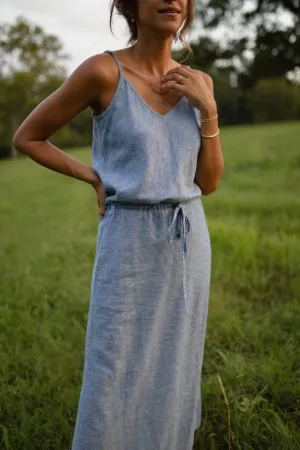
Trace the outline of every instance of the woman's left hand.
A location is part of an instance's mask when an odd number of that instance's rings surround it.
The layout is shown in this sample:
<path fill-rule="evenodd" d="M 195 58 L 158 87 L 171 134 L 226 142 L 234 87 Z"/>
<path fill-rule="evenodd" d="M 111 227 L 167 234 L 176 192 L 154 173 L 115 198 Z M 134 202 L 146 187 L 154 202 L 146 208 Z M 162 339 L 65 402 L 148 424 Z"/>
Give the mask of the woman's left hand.
<path fill-rule="evenodd" d="M 181 65 L 168 71 L 166 75 L 161 80 L 163 89 L 167 89 L 182 92 L 192 104 L 204 114 L 216 111 L 217 107 L 213 92 L 213 80 L 209 75 L 197 70 L 192 69 L 188 66 Z"/>

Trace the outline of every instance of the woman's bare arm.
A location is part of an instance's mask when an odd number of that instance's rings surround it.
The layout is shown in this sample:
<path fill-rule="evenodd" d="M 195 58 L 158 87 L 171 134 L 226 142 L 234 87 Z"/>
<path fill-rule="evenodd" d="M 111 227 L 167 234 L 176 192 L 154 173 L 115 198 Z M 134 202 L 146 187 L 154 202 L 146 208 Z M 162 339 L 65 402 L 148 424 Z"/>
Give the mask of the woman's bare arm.
<path fill-rule="evenodd" d="M 99 98 L 99 93 L 109 85 L 109 79 L 104 63 L 105 55 L 96 55 L 89 58 L 79 65 L 64 83 L 54 92 L 40 103 L 28 116 L 19 127 L 13 138 L 13 143 L 17 150 L 26 154 L 32 159 L 41 165 L 52 170 L 83 181 L 88 183 L 95 187 L 101 181 L 98 176 L 91 167 L 71 157 L 52 144 L 48 140 L 54 133 L 82 111 L 96 103 Z"/>
<path fill-rule="evenodd" d="M 201 150 L 198 154 L 197 167 L 194 181 L 200 188 L 204 196 L 209 195 L 216 190 L 224 167 L 224 159 L 222 153 L 221 145 L 219 136 L 212 138 L 203 138 L 201 142 Z M 218 120 L 201 123 L 201 132 L 205 135 L 211 135 L 217 132 L 218 128 Z M 214 94 L 213 79 L 208 75 L 206 73 L 204 79 L 206 84 L 213 96 Z M 207 119 L 213 117 L 217 114 L 217 105 L 216 107 L 200 116 L 204 119 Z"/>

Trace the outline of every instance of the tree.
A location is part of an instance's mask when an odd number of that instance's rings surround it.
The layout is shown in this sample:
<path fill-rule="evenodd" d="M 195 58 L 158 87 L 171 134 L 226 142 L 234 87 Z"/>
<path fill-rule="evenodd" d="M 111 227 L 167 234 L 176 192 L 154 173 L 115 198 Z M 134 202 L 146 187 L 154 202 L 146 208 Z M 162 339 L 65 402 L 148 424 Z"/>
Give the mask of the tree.
<path fill-rule="evenodd" d="M 253 0 L 251 5 L 249 1 L 233 0 L 198 0 L 196 4 L 196 22 L 200 23 L 200 28 L 210 33 L 221 26 L 225 29 L 222 40 L 224 53 L 219 58 L 231 65 L 233 61 L 240 86 L 246 89 L 251 87 L 261 78 L 276 78 L 297 73 L 300 68 L 300 0 Z M 228 36 L 232 30 L 232 37 L 228 38 Z"/>
<path fill-rule="evenodd" d="M 31 111 L 46 97 L 59 87 L 64 81 L 67 75 L 66 70 L 60 63 L 70 57 L 62 51 L 62 45 L 56 36 L 45 33 L 41 27 L 30 23 L 23 17 L 18 16 L 14 25 L 6 24 L 0 25 L 0 121 L 0 139 L 1 145 L 10 145 L 12 157 L 18 153 L 12 144 L 13 135 L 20 124 Z"/>

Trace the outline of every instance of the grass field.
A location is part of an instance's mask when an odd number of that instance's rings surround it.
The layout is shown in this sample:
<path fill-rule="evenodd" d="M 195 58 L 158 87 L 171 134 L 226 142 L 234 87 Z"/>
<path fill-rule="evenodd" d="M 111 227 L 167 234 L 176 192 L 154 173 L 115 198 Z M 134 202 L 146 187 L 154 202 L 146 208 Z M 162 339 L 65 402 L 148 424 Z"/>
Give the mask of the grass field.
<path fill-rule="evenodd" d="M 252 449 L 283 450 L 300 449 L 300 169 L 299 122 L 223 128 L 220 132 L 225 164 L 225 169 L 217 191 L 203 200 L 212 243 L 212 275 L 209 313 L 202 382 L 203 422 L 196 435 L 194 450 Z M 0 449 L 25 450 L 70 449 L 82 377 L 84 344 L 93 260 L 95 250 L 98 214 L 95 193 L 89 185 L 49 170 L 26 158 L 20 160 L 0 162 L 0 247 L 1 267 L 0 290 L 0 341 L 1 349 L 0 380 Z M 91 164 L 91 149 L 72 151 L 72 156 Z"/>

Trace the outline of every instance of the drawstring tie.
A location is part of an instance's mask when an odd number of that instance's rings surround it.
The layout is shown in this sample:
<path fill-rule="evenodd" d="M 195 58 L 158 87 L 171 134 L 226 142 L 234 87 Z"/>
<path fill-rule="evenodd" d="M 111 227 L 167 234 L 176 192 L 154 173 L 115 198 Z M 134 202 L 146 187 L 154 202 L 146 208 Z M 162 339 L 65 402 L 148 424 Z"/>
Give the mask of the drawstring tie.
<path fill-rule="evenodd" d="M 186 259 L 187 247 L 186 236 L 190 229 L 190 223 L 188 218 L 184 211 L 182 204 L 178 203 L 175 208 L 172 222 L 168 230 L 168 239 L 171 244 L 174 234 L 175 226 L 177 226 L 177 236 L 182 237 L 183 263 L 183 287 L 184 299 L 185 309 L 188 316 L 187 300 L 186 283 Z M 178 227 L 178 221 L 175 219 L 181 217 L 180 221 L 180 227 Z M 180 233 L 178 235 L 178 228 Z M 181 212 L 181 215 L 178 213 Z"/>

